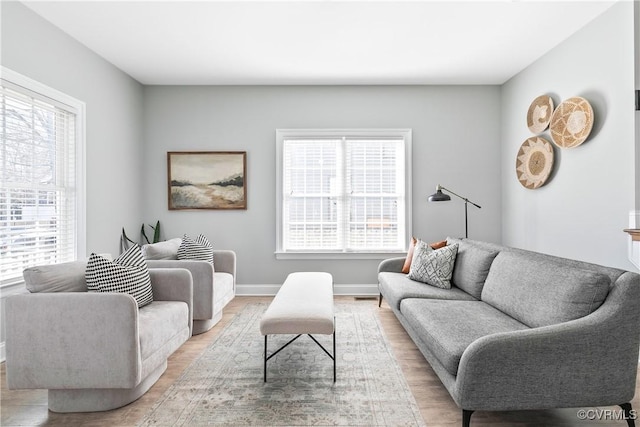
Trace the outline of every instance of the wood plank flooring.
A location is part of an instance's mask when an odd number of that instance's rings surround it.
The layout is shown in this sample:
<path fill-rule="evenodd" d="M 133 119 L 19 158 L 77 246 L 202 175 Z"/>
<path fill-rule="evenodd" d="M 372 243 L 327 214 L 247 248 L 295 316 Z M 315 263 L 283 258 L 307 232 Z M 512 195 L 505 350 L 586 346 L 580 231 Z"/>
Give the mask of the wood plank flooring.
<path fill-rule="evenodd" d="M 211 330 L 206 333 L 193 337 L 170 357 L 167 370 L 155 385 L 141 398 L 129 405 L 112 411 L 92 413 L 58 414 L 47 411 L 47 390 L 6 390 L 5 363 L 0 364 L 0 425 L 4 427 L 17 426 L 90 426 L 94 427 L 111 426 L 135 426 L 154 403 L 179 376 L 190 363 L 200 355 L 236 313 L 250 302 L 269 302 L 272 297 L 236 297 L 224 310 L 223 319 Z M 419 407 L 423 417 L 429 427 L 461 426 L 461 413 L 437 377 L 397 320 L 388 306 L 384 302 L 378 313 L 385 332 Z M 627 426 L 625 421 L 580 421 L 577 416 L 577 408 L 538 411 L 486 412 L 474 412 L 471 421 L 471 427 L 503 426 L 558 427 L 589 426 Z M 633 408 L 640 413 L 640 386 L 636 385 L 636 397 L 632 402 Z M 377 307 L 376 300 L 364 301 Z M 618 406 L 600 409 L 619 410 Z M 336 299 L 353 299 L 350 297 L 336 297 Z"/>

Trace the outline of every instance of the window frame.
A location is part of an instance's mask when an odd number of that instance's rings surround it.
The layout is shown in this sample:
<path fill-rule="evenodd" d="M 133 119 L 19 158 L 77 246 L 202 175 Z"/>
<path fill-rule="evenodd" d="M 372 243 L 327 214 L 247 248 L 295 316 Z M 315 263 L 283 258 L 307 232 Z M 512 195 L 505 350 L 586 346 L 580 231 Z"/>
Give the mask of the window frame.
<path fill-rule="evenodd" d="M 74 256 L 75 260 L 86 257 L 86 133 L 86 104 L 75 98 L 3 66 L 0 69 L 0 77 L 4 86 L 21 94 L 38 99 L 74 113 L 75 117 L 75 166 L 75 233 L 75 243 Z M 24 279 L 20 277 L 13 280 L 0 278 L 0 289 L 4 292 L 10 292 L 12 288 L 16 288 L 24 284 Z"/>
<path fill-rule="evenodd" d="M 405 168 L 404 173 L 405 184 L 404 242 L 409 242 L 412 235 L 412 174 L 411 170 L 412 160 L 411 156 L 412 150 L 412 130 L 404 128 L 395 129 L 389 128 L 380 129 L 374 128 L 360 128 L 356 129 L 276 129 L 276 248 L 275 252 L 276 259 L 282 260 L 301 259 L 327 260 L 332 259 L 382 259 L 390 257 L 407 255 L 406 248 L 400 251 L 375 251 L 371 250 L 355 251 L 324 251 L 320 250 L 310 251 L 283 251 L 284 228 L 283 221 L 283 147 L 285 139 L 318 139 L 351 137 L 379 139 L 388 138 L 402 138 L 404 142 Z"/>

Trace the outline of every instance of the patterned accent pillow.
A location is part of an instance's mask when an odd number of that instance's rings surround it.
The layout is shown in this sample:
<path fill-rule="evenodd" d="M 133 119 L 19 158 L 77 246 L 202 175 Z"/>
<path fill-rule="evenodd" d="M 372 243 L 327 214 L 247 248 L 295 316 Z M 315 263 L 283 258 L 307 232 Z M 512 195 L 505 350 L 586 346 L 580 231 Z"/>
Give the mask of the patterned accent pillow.
<path fill-rule="evenodd" d="M 451 279 L 458 248 L 458 244 L 451 245 L 435 250 L 428 244 L 420 240 L 416 245 L 408 278 L 418 281 L 444 289 L 451 289 Z"/>
<path fill-rule="evenodd" d="M 414 237 L 412 237 L 411 241 L 405 261 L 401 271 L 402 273 L 407 274 L 409 273 L 411 265 L 413 258 L 414 249 L 416 244 L 418 240 Z M 443 240 L 429 244 L 430 247 L 434 249 L 439 249 L 447 245 L 447 241 Z"/>
<path fill-rule="evenodd" d="M 113 261 L 107 259 L 94 253 L 90 255 L 85 274 L 88 290 L 96 292 L 113 292 L 128 293 L 136 299 L 139 309 L 153 301 L 153 297 L 150 277 L 147 265 L 142 255 L 139 245 L 133 245 Z"/>
<path fill-rule="evenodd" d="M 180 260 L 190 259 L 188 260 L 201 260 L 213 263 L 213 247 L 207 238 L 201 233 L 195 240 L 189 237 L 185 233 L 177 253 L 177 258 Z"/>

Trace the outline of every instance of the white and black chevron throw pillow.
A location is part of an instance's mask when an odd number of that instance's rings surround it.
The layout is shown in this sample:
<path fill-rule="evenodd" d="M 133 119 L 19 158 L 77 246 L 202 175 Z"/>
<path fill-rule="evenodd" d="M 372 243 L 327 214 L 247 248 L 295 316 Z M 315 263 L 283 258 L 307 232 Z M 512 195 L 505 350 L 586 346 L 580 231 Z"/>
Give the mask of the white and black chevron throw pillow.
<path fill-rule="evenodd" d="M 145 306 L 153 301 L 153 297 L 150 277 L 147 265 L 143 257 L 139 246 L 134 245 L 114 260 L 111 261 L 94 253 L 90 255 L 85 274 L 87 285 L 89 291 L 104 292 L 114 292 L 127 293 L 133 296 L 136 300 L 139 308 Z"/>
<path fill-rule="evenodd" d="M 180 260 L 201 260 L 213 263 L 213 247 L 206 237 L 201 233 L 195 240 L 189 237 L 185 234 L 177 253 L 177 258 Z"/>

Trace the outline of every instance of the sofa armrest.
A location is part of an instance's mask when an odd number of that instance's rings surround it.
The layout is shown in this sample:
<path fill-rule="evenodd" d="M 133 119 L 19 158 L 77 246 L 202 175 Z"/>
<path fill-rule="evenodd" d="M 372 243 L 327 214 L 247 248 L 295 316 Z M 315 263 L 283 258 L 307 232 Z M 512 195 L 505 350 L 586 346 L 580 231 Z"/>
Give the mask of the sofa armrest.
<path fill-rule="evenodd" d="M 131 295 L 122 293 L 57 292 L 17 295 L 8 297 L 5 302 L 7 383 L 9 388 L 71 389 L 76 388 L 132 388 L 141 381 L 141 364 L 138 331 L 138 309 L 136 301 Z"/>
<path fill-rule="evenodd" d="M 234 279 L 234 286 L 235 288 L 236 272 L 236 255 L 234 251 L 228 250 L 214 250 L 214 266 L 216 272 L 224 272 L 228 273 L 232 275 Z"/>
<path fill-rule="evenodd" d="M 147 260 L 147 264 L 150 272 L 157 269 L 172 268 L 179 268 L 188 270 L 191 273 L 193 286 L 193 318 L 198 319 L 210 319 L 213 315 L 214 281 L 214 268 L 210 262 L 199 260 Z"/>
<path fill-rule="evenodd" d="M 378 273 L 383 272 L 395 272 L 400 273 L 404 264 L 406 257 L 393 257 L 395 258 L 384 259 L 378 266 Z"/>
<path fill-rule="evenodd" d="M 180 301 L 184 302 L 188 305 L 189 315 L 189 330 L 191 334 L 193 323 L 194 288 L 192 276 L 189 270 L 182 268 L 158 268 L 156 269 L 149 269 L 151 280 L 153 295 L 153 299 L 159 301 Z"/>
<path fill-rule="evenodd" d="M 471 344 L 462 355 L 453 395 L 455 400 L 463 409 L 476 410 L 500 410 L 539 409 L 557 407 L 606 406 L 628 402 L 634 397 L 640 339 L 640 277 L 631 273 L 625 273 L 612 288 L 603 305 L 588 316 L 560 324 L 514 332 L 495 334 L 481 338 Z"/>

